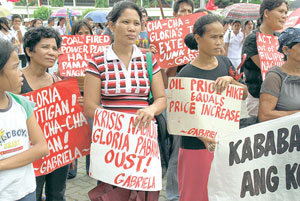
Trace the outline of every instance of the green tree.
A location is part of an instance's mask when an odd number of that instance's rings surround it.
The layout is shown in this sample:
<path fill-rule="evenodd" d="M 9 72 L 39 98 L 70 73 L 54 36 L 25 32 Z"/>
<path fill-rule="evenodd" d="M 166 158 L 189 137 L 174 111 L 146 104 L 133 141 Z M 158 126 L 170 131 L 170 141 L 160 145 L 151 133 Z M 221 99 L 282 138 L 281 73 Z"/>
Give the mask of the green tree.
<path fill-rule="evenodd" d="M 48 8 L 43 6 L 41 7 L 40 7 L 34 11 L 34 18 L 39 18 L 43 20 L 47 20 L 52 12 L 52 9 L 50 8 L 48 13 Z"/>
<path fill-rule="evenodd" d="M 19 2 L 16 2 L 15 5 L 18 6 L 27 6 L 27 4 L 26 0 L 19 0 Z M 28 0 L 28 5 L 30 6 L 34 6 L 38 5 L 38 4 L 37 0 Z"/>
<path fill-rule="evenodd" d="M 104 0 L 95 0 L 95 7 L 98 8 L 104 8 Z"/>
<path fill-rule="evenodd" d="M 52 7 L 63 7 L 64 5 L 64 0 L 50 0 L 50 3 Z"/>

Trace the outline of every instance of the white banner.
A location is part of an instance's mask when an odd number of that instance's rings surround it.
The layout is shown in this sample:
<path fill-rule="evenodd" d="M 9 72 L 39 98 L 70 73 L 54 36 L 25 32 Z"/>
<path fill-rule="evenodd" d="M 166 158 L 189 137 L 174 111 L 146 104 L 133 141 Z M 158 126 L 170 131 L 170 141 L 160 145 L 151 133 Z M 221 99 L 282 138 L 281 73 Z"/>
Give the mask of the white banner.
<path fill-rule="evenodd" d="M 293 115 L 265 122 L 251 126 L 229 135 L 219 135 L 217 138 L 218 143 L 214 155 L 214 159 L 211 168 L 208 185 L 209 201 L 226 201 L 230 200 L 239 201 L 295 201 L 300 199 L 300 165 L 300 127 L 300 112 Z"/>
<path fill-rule="evenodd" d="M 167 110 L 167 120 L 168 130 L 170 134 L 196 137 L 199 136 L 206 136 L 214 138 L 219 132 L 230 132 L 237 131 L 239 128 L 240 113 L 243 94 L 243 88 L 233 85 L 229 85 L 221 94 L 216 92 L 213 88 L 214 81 L 194 78 L 170 78 L 168 85 Z"/>
<path fill-rule="evenodd" d="M 134 115 L 103 109 L 96 109 L 93 128 L 92 140 L 90 158 L 91 156 L 90 171 L 90 176 L 96 179 L 115 186 L 133 190 L 158 191 L 162 189 L 162 177 L 160 155 L 157 139 L 157 125 L 152 121 L 148 128 L 137 129 L 139 128 L 133 128 L 133 124 L 138 115 Z"/>

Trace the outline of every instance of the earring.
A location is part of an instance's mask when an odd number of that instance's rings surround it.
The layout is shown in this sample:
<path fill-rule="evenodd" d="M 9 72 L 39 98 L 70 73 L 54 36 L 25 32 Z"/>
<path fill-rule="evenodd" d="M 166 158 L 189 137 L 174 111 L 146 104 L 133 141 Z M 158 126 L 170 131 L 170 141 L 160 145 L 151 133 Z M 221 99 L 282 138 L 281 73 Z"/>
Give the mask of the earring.
<path fill-rule="evenodd" d="M 287 52 L 286 55 L 287 56 L 291 54 Z"/>

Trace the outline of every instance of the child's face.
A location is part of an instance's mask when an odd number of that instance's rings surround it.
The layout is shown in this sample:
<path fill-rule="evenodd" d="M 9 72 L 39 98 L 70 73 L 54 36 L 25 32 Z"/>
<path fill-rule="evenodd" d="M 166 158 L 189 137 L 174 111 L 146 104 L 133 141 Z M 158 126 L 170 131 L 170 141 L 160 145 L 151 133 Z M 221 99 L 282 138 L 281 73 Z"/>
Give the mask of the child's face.
<path fill-rule="evenodd" d="M 18 55 L 16 51 L 13 51 L 10 56 L 10 57 L 4 67 L 0 73 L 0 87 L 2 91 L 8 91 L 16 93 L 20 93 L 23 79 L 22 77 L 22 73 L 19 68 L 19 60 Z"/>

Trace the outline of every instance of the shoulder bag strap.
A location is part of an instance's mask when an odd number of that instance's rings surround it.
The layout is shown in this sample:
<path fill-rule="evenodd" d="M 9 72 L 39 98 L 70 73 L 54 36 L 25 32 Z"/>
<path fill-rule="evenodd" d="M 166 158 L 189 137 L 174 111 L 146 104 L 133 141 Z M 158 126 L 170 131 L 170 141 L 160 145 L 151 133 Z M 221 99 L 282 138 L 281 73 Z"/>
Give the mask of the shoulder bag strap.
<path fill-rule="evenodd" d="M 153 71 L 152 60 L 152 56 L 151 52 L 146 52 L 146 56 L 147 68 L 148 77 L 150 82 L 150 89 L 149 96 L 149 100 L 153 97 L 151 92 L 152 76 Z"/>

